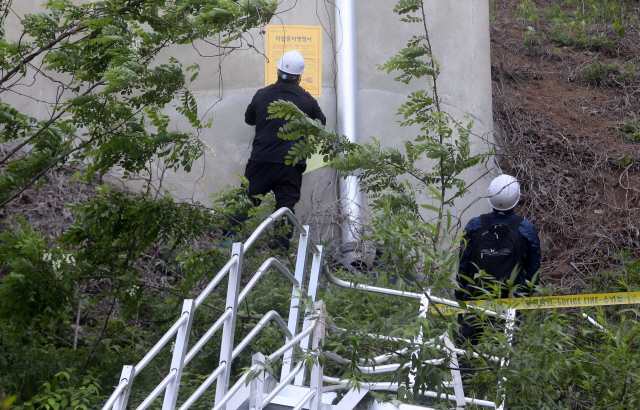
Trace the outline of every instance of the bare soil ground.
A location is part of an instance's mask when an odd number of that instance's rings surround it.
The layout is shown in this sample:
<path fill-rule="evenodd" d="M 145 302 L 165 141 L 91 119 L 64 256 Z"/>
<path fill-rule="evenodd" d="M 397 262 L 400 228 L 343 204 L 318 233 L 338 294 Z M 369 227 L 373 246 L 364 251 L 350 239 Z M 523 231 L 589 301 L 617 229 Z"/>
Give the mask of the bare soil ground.
<path fill-rule="evenodd" d="M 75 169 L 64 169 L 59 172 L 48 174 L 48 180 L 40 187 L 35 186 L 28 189 L 15 200 L 7 204 L 5 208 L 0 208 L 0 222 L 17 213 L 22 217 L 38 231 L 51 238 L 57 238 L 75 222 L 75 216 L 67 206 L 76 202 L 83 203 L 92 200 L 95 195 L 94 185 L 82 183 L 72 183 L 72 177 Z M 0 223 L 0 231 L 7 229 L 7 225 Z M 0 155 L 2 152 L 2 147 L 0 147 Z"/>
<path fill-rule="evenodd" d="M 543 255 L 542 281 L 567 294 L 583 291 L 592 277 L 620 265 L 613 256 L 629 249 L 632 257 L 640 257 L 640 145 L 620 137 L 620 124 L 631 118 L 640 118 L 640 80 L 638 75 L 623 83 L 613 73 L 605 73 L 603 83 L 595 85 L 587 70 L 595 62 L 625 66 L 628 62 L 635 64 L 640 54 L 640 33 L 637 22 L 635 27 L 627 27 L 625 37 L 619 38 L 609 25 L 587 25 L 588 34 L 604 36 L 616 45 L 606 52 L 589 51 L 576 46 L 555 45 L 545 34 L 551 31 L 551 24 L 539 23 L 534 28 L 543 40 L 525 42 L 525 35 L 531 23 L 518 18 L 516 12 L 519 1 L 494 0 L 491 38 L 494 122 L 501 140 L 499 149 L 503 171 L 516 175 L 523 185 L 523 195 L 518 211 L 535 224 L 541 236 Z M 538 0 L 537 6 L 564 3 Z M 620 161 L 627 156 L 632 162 L 624 167 Z"/>

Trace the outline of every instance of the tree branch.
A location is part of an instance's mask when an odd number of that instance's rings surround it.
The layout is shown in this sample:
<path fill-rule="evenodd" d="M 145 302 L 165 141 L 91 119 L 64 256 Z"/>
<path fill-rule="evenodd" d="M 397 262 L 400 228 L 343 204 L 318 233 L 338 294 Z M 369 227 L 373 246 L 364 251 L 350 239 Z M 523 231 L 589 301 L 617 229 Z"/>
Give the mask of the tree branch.
<path fill-rule="evenodd" d="M 30 142 L 36 138 L 63 115 L 66 113 L 66 109 L 62 109 L 58 115 L 54 117 L 52 116 L 49 121 L 42 126 L 36 133 L 18 145 L 10 152 L 1 159 L 0 160 L 0 164 L 6 163 L 9 159 L 13 155 Z M 86 95 L 92 91 L 97 87 L 106 83 L 102 82 L 98 82 L 86 90 L 82 95 Z M 3 203 L 0 207 L 4 205 Z"/>
<path fill-rule="evenodd" d="M 62 34 L 52 41 L 39 49 L 23 58 L 13 69 L 9 70 L 5 76 L 0 79 L 0 84 L 3 84 L 19 71 L 21 66 L 28 63 L 38 56 L 44 52 L 49 50 L 57 44 L 66 38 L 79 33 L 88 28 L 89 27 L 85 25 L 81 25 L 72 30 Z"/>

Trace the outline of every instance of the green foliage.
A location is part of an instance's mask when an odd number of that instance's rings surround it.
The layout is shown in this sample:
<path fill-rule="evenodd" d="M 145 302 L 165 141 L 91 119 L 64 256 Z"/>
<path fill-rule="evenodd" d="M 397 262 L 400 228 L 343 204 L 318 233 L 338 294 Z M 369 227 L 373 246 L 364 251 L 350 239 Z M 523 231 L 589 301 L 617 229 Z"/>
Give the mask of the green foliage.
<path fill-rule="evenodd" d="M 581 74 L 584 81 L 591 85 L 598 86 L 622 86 L 635 84 L 638 80 L 638 75 L 639 65 L 632 63 L 628 63 L 623 67 L 616 61 L 609 63 L 596 61 L 586 65 Z"/>
<path fill-rule="evenodd" d="M 22 20 L 23 40 L 13 43 L 0 38 L 0 91 L 13 90 L 28 73 L 31 60 L 42 57 L 44 66 L 33 75 L 46 74 L 41 81 L 54 80 L 70 96 L 50 105 L 51 118 L 37 122 L 4 102 L 0 108 L 0 143 L 15 142 L 17 149 L 0 159 L 0 164 L 9 164 L 0 177 L 0 207 L 27 186 L 38 182 L 50 171 L 61 165 L 83 165 L 88 178 L 94 174 L 103 175 L 116 167 L 122 170 L 125 178 L 150 171 L 151 163 L 159 160 L 165 168 L 190 170 L 194 161 L 210 150 L 198 137 L 203 128 L 211 127 L 211 122 L 200 119 L 194 97 L 187 86 L 197 78 L 199 66 L 195 64 L 185 69 L 177 59 L 162 60 L 161 52 L 171 44 L 187 44 L 200 39 L 218 35 L 226 42 L 239 38 L 244 31 L 268 22 L 277 4 L 271 0 L 230 1 L 184 0 L 155 2 L 120 0 L 76 4 L 63 0 L 50 0 L 45 3 L 45 12 L 26 15 Z M 181 99 L 177 111 L 187 118 L 193 130 L 169 130 L 168 117 L 161 113 L 173 99 Z"/>
<path fill-rule="evenodd" d="M 591 281 L 589 290 L 595 293 L 614 292 L 636 292 L 640 291 L 640 260 L 636 260 L 630 257 L 630 250 L 625 250 L 614 256 L 614 260 L 619 261 L 619 266 L 614 269 L 604 271 L 601 276 Z"/>
<path fill-rule="evenodd" d="M 5 201 L 10 197 L 12 189 L 18 186 L 22 186 L 33 179 L 40 179 L 45 171 L 51 168 L 51 166 L 68 159 L 67 153 L 71 147 L 76 129 L 69 122 L 63 122 L 43 128 L 47 121 L 37 121 L 33 118 L 20 113 L 5 103 L 0 103 L 0 125 L 4 125 L 4 129 L 0 133 L 0 143 L 13 142 L 25 137 L 32 137 L 38 132 L 38 138 L 32 145 L 28 154 L 18 156 L 11 161 L 0 175 L 0 201 Z"/>
<path fill-rule="evenodd" d="M 218 225 L 224 229 L 228 228 L 229 219 L 234 218 L 245 218 L 241 225 L 236 226 L 231 229 L 237 233 L 238 237 L 242 237 L 251 233 L 263 222 L 264 218 L 274 211 L 275 203 L 275 196 L 271 191 L 265 195 L 258 195 L 253 199 L 260 203 L 257 207 L 249 197 L 248 192 L 248 180 L 242 175 L 236 174 L 240 181 L 240 186 L 234 185 L 228 185 L 219 192 L 209 196 L 215 200 L 212 208 L 219 216 Z M 240 231 L 244 231 L 244 235 L 240 234 Z"/>
<path fill-rule="evenodd" d="M 638 5 L 630 0 L 567 0 L 565 3 L 569 6 L 570 14 L 574 16 L 582 16 L 588 24 L 612 24 L 622 19 L 626 19 L 632 21 L 636 21 L 637 17 L 634 13 L 634 8 Z"/>
<path fill-rule="evenodd" d="M 532 23 L 538 23 L 543 21 L 564 22 L 571 20 L 583 21 L 587 24 L 623 24 L 623 20 L 634 21 L 638 19 L 634 12 L 635 2 L 628 0 L 567 0 L 560 4 L 553 4 L 546 7 L 541 7 L 531 0 L 523 0 L 516 8 L 516 15 L 525 22 Z"/>
<path fill-rule="evenodd" d="M 96 401 L 102 398 L 99 394 L 100 386 L 98 379 L 89 372 L 82 376 L 78 376 L 76 369 L 70 368 L 55 374 L 52 382 L 45 382 L 42 386 L 40 392 L 28 401 L 15 407 L 15 410 L 87 410 L 95 407 Z"/>
<path fill-rule="evenodd" d="M 73 295 L 73 288 L 68 279 L 73 270 L 74 257 L 65 253 L 59 248 L 53 248 L 46 239 L 18 216 L 13 219 L 6 222 L 8 229 L 0 234 L 0 272 L 7 273 L 0 282 L 0 321 L 13 324 L 18 331 L 29 326 L 46 328 L 51 321 L 59 320 L 66 312 L 69 302 Z"/>
<path fill-rule="evenodd" d="M 499 394 L 506 394 L 508 408 L 519 409 L 573 409 L 577 402 L 584 408 L 604 408 L 629 409 L 637 406 L 638 398 L 634 391 L 640 384 L 640 374 L 635 366 L 637 355 L 629 356 L 630 349 L 634 349 L 639 328 L 634 320 L 630 322 L 628 313 L 617 314 L 614 321 L 608 322 L 600 315 L 596 320 L 606 327 L 604 332 L 582 320 L 578 321 L 562 313 L 547 312 L 543 314 L 526 313 L 516 335 L 518 342 L 512 345 L 505 342 L 499 326 L 492 325 L 491 321 L 485 320 L 485 331 L 477 348 L 487 354 L 508 355 L 509 363 L 494 372 L 477 372 L 470 384 L 499 400 Z M 496 393 L 491 390 L 503 376 L 504 381 Z"/>
<path fill-rule="evenodd" d="M 537 30 L 533 30 L 528 27 L 524 37 L 525 45 L 529 48 L 536 46 L 541 42 L 550 42 L 558 46 L 571 46 L 596 52 L 612 53 L 615 51 L 616 41 L 607 37 L 605 32 L 593 32 L 590 25 L 605 24 L 620 37 L 625 36 L 625 26 L 636 24 L 638 17 L 634 11 L 635 3 L 628 0 L 568 0 L 558 4 L 541 7 L 530 0 L 524 0 L 515 9 L 516 16 L 524 23 Z"/>
<path fill-rule="evenodd" d="M 94 200 L 81 204 L 75 204 L 70 208 L 78 215 L 76 224 L 64 233 L 59 240 L 64 244 L 72 248 L 79 247 L 75 257 L 79 263 L 79 269 L 91 271 L 100 266 L 110 267 L 122 272 L 129 271 L 128 261 L 136 258 L 156 242 L 173 242 L 175 246 L 181 245 L 191 236 L 200 236 L 211 227 L 211 218 L 207 210 L 184 203 L 176 203 L 169 195 L 153 200 L 149 195 L 143 194 L 130 196 L 122 192 L 112 192 L 107 185 L 97 187 L 97 196 Z M 84 262 L 92 265 L 84 266 Z"/>
<path fill-rule="evenodd" d="M 532 0 L 525 0 L 517 6 L 516 12 L 517 16 L 527 22 L 537 24 L 540 20 L 540 16 L 541 10 L 537 6 Z"/>
<path fill-rule="evenodd" d="M 619 129 L 620 136 L 626 140 L 630 142 L 640 142 L 640 122 L 635 118 L 631 118 L 624 121 Z"/>
<path fill-rule="evenodd" d="M 532 26 L 528 26 L 525 32 L 524 37 L 524 44 L 527 49 L 532 50 L 540 47 L 544 45 L 547 39 L 544 34 L 536 30 Z"/>
<path fill-rule="evenodd" d="M 586 29 L 585 21 L 581 20 L 580 22 L 572 21 L 559 23 L 553 26 L 549 33 L 549 37 L 554 44 L 560 46 L 572 46 L 596 52 L 612 52 L 615 47 L 615 42 L 607 38 L 604 32 L 596 35 L 590 35 Z"/>
<path fill-rule="evenodd" d="M 44 120 L 24 114 L 7 100 L 0 104 L 0 144 L 6 144 L 0 160 L 0 208 L 18 197 L 25 188 L 47 182 L 47 176 L 65 166 L 79 167 L 73 181 L 91 181 L 114 170 L 125 178 L 142 178 L 147 182 L 141 194 L 115 192 L 101 184 L 93 201 L 75 204 L 69 209 L 77 216 L 76 223 L 56 241 L 44 237 L 23 221 L 14 218 L 0 234 L 0 369 L 0 396 L 17 394 L 14 404 L 25 409 L 81 409 L 96 406 L 98 385 L 111 386 L 122 365 L 136 363 L 157 337 L 171 325 L 182 300 L 196 288 L 213 277 L 228 258 L 228 250 L 216 248 L 203 249 L 198 243 L 221 227 L 211 210 L 195 204 L 176 203 L 170 195 L 157 198 L 156 170 L 190 171 L 195 160 L 212 151 L 198 137 L 211 123 L 199 110 L 189 85 L 198 78 L 199 64 L 186 67 L 174 57 L 167 57 L 166 47 L 214 38 L 226 44 L 255 27 L 263 26 L 271 19 L 278 4 L 273 0 L 221 1 L 197 0 L 115 0 L 81 3 L 64 0 L 48 0 L 42 13 L 24 15 L 22 21 L 21 42 L 6 41 L 3 25 L 0 34 L 0 93 L 11 92 L 36 78 L 36 87 L 49 81 L 65 96 L 52 103 L 37 101 L 38 111 L 51 114 Z M 202 383 L 219 347 L 211 342 L 193 362 L 182 383 L 191 392 Z M 194 322 L 194 331 L 202 333 L 219 317 L 218 295 L 212 295 Z M 165 112 L 172 107 L 190 123 L 178 130 Z M 141 386 L 159 381 L 149 371 L 135 378 Z M 168 347 L 157 359 L 161 367 L 170 355 Z M 203 397 L 203 406 L 212 401 L 210 393 Z M 8 11 L 1 9 L 2 23 Z M 133 394 L 132 403 L 143 399 Z M 269 344 L 259 337 L 255 343 Z M 75 371 L 59 372 L 73 366 Z M 36 70 L 31 64 L 42 61 Z M 241 338 L 244 325 L 237 329 Z M 272 289 L 283 288 L 274 282 Z"/>

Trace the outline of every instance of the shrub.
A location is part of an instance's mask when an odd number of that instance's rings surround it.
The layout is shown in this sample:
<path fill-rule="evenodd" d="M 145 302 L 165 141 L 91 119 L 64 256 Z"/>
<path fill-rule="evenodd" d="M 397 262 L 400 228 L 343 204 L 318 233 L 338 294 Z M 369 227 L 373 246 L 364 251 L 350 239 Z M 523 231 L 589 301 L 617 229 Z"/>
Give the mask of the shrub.
<path fill-rule="evenodd" d="M 542 33 L 535 30 L 532 26 L 528 26 L 526 31 L 524 35 L 524 44 L 527 49 L 531 51 L 532 50 L 542 47 L 548 38 Z"/>
<path fill-rule="evenodd" d="M 532 23 L 536 23 L 540 21 L 540 15 L 543 10 L 538 8 L 534 2 L 530 0 L 525 0 L 517 7 L 516 12 L 517 16 L 525 21 L 531 22 Z"/>
<path fill-rule="evenodd" d="M 640 142 L 640 122 L 636 118 L 632 118 L 623 122 L 619 130 L 619 135 L 626 140 L 630 142 Z"/>

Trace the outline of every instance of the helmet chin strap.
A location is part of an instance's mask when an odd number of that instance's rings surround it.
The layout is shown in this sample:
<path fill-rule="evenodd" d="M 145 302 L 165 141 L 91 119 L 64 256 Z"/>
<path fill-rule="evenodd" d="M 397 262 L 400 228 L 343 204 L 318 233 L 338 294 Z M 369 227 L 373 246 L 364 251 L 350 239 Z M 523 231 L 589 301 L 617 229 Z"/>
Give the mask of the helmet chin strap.
<path fill-rule="evenodd" d="M 286 80 L 291 80 L 295 81 L 299 79 L 300 77 L 299 75 L 295 75 L 289 74 L 283 72 L 280 76 L 281 79 Z"/>

